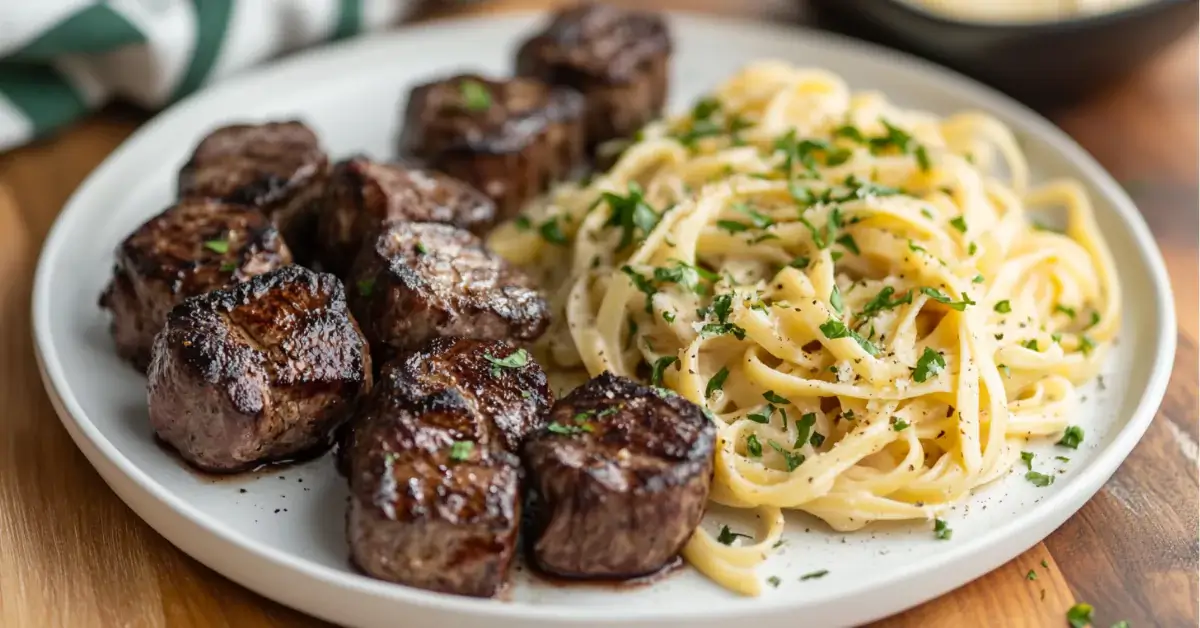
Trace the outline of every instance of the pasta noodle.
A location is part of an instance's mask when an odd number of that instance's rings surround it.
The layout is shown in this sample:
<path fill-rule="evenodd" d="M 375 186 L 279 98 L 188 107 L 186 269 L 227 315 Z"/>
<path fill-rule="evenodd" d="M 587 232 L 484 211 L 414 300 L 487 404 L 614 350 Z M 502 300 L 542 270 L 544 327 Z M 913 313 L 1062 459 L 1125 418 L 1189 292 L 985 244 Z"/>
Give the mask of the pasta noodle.
<path fill-rule="evenodd" d="M 880 520 L 928 519 L 1012 468 L 1025 439 L 1062 433 L 1076 410 L 1076 386 L 1095 376 L 1119 326 L 1119 289 L 1113 264 L 1080 184 L 1065 179 L 1030 189 L 1025 157 L 1007 127 L 984 114 L 965 113 L 945 118 L 899 108 L 875 92 L 854 93 L 834 74 L 768 61 L 751 64 L 684 115 L 648 125 L 608 171 L 585 185 L 564 185 L 492 235 L 492 248 L 537 274 L 559 315 L 537 349 L 550 370 L 604 371 L 651 380 L 704 407 L 719 427 L 712 495 L 714 503 L 757 510 L 765 528 L 754 545 L 724 544 L 699 529 L 683 552 L 691 564 L 720 584 L 747 595 L 761 591 L 754 572 L 782 531 L 784 510 L 803 510 L 846 532 Z M 1065 218 L 1065 232 L 1039 226 L 1034 216 L 1058 210 Z"/>

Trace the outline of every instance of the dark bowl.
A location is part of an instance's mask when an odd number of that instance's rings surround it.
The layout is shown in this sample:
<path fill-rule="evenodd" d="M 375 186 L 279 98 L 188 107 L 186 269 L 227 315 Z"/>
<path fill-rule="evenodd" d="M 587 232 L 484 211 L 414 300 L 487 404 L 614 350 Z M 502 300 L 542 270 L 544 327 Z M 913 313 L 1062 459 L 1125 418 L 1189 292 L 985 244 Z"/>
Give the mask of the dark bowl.
<path fill-rule="evenodd" d="M 1198 15 L 1198 0 L 1156 0 L 1115 12 L 1050 22 L 1020 23 L 992 23 L 959 21 L 943 17 L 898 0 L 810 0 L 819 25 L 919 54 L 993 85 L 1019 99 L 1034 105 L 1058 105 L 1077 100 L 1134 71 L 1137 67 L 1196 26 Z"/>

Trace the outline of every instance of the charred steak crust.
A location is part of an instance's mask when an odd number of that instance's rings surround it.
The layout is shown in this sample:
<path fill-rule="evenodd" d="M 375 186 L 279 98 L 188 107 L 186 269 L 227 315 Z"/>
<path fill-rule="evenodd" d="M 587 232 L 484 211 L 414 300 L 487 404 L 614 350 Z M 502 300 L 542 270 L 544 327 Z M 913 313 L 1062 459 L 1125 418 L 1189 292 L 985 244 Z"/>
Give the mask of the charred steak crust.
<path fill-rule="evenodd" d="M 477 339 L 535 340 L 549 325 L 548 307 L 527 276 L 485 248 L 476 236 L 451 226 L 433 223 L 390 222 L 360 252 L 351 275 L 352 282 L 350 304 L 381 364 L 400 352 L 417 347 L 435 336 L 459 336 Z"/>
<path fill-rule="evenodd" d="M 701 519 L 710 488 L 716 428 L 699 407 L 676 394 L 658 391 L 606 372 L 583 385 L 553 406 L 548 425 L 527 438 L 522 454 L 536 506 L 532 516 L 530 552 L 539 569 L 561 576 L 585 578 L 623 578 L 652 573 L 666 565 L 682 548 Z"/>
<path fill-rule="evenodd" d="M 354 157 L 335 164 L 319 214 L 319 241 L 324 269 L 343 277 L 349 270 L 365 236 L 377 230 L 388 220 L 446 223 L 483 236 L 495 221 L 495 204 L 486 196 L 466 183 L 440 173 L 395 163 L 378 163 L 363 157 Z"/>
<path fill-rule="evenodd" d="M 235 472 L 330 445 L 332 431 L 348 418 L 359 396 L 370 390 L 372 372 L 368 347 L 346 305 L 343 287 L 337 277 L 290 265 L 235 286 L 188 299 L 170 311 L 165 328 L 156 336 L 149 374 L 148 393 L 150 420 L 156 434 L 196 467 L 210 472 Z"/>
<path fill-rule="evenodd" d="M 531 360 L 520 366 L 492 368 L 486 357 L 506 358 L 518 352 L 510 343 L 442 338 L 385 366 L 374 390 L 355 419 L 352 437 L 347 440 L 351 497 L 346 528 L 353 561 L 370 576 L 426 589 L 471 596 L 493 596 L 503 585 L 515 552 L 522 505 L 521 466 L 510 444 L 520 442 L 526 432 L 539 426 L 552 399 L 541 369 Z"/>
<path fill-rule="evenodd" d="M 201 141 L 179 174 L 178 191 L 180 198 L 193 197 L 213 198 L 257 207 L 273 219 L 298 258 L 305 261 L 311 259 L 315 248 L 317 205 L 323 193 L 329 169 L 328 160 L 314 132 L 300 121 L 286 121 L 257 124 L 236 124 L 215 129 Z"/>
<path fill-rule="evenodd" d="M 254 208 L 203 199 L 185 199 L 140 226 L 117 247 L 112 279 L 100 297 L 100 306 L 112 312 L 111 331 L 119 354 L 144 372 L 148 367 L 155 335 L 161 330 L 171 309 L 186 298 L 231 284 L 245 281 L 256 275 L 289 265 L 292 261 L 291 254 L 274 225 Z"/>
<path fill-rule="evenodd" d="M 550 87 L 537 80 L 522 78 L 497 81 L 474 75 L 460 75 L 415 87 L 409 96 L 400 143 L 400 154 L 415 157 L 433 168 L 465 181 L 495 200 L 501 218 L 510 218 L 528 201 L 556 182 L 567 178 L 583 163 L 585 151 L 584 102 L 580 94 L 569 88 Z"/>
<path fill-rule="evenodd" d="M 419 349 L 402 355 L 384 366 L 381 381 L 387 380 L 408 399 L 416 399 L 449 389 L 455 390 L 489 421 L 494 430 L 490 431 L 486 446 L 516 453 L 527 434 L 545 424 L 545 418 L 554 401 L 545 373 L 527 352 L 523 354 L 524 362 L 516 365 L 499 364 L 517 354 L 517 347 L 508 341 L 500 340 L 485 341 L 454 337 L 436 337 Z M 354 431 L 363 422 L 356 420 L 345 424 L 339 439 L 339 470 L 346 475 L 349 467 L 348 453 L 353 450 Z M 382 390 L 379 395 L 392 394 Z"/>
<path fill-rule="evenodd" d="M 628 137 L 661 114 L 668 92 L 669 61 L 672 49 L 669 29 L 660 15 L 629 11 L 601 4 L 588 3 L 559 11 L 544 31 L 525 42 L 517 51 L 517 75 L 533 77 L 552 85 L 575 88 L 585 96 L 587 111 L 587 142 L 592 146 L 611 139 Z"/>

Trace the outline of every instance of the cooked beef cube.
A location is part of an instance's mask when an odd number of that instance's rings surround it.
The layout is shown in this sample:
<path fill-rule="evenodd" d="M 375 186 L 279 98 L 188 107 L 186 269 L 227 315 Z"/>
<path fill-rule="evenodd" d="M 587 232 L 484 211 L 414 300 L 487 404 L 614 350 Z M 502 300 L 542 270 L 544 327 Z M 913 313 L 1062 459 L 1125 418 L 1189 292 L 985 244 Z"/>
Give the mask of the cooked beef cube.
<path fill-rule="evenodd" d="M 150 421 L 157 435 L 197 468 L 213 472 L 234 472 L 318 450 L 331 444 L 332 432 L 350 416 L 358 397 L 371 389 L 372 372 L 368 347 L 346 305 L 343 287 L 337 277 L 290 265 L 235 286 L 188 299 L 171 310 L 165 327 L 155 340 L 148 387 Z"/>
<path fill-rule="evenodd" d="M 559 576 L 582 578 L 624 578 L 651 573 L 665 566 L 679 552 L 701 519 L 710 489 L 716 428 L 698 406 L 670 392 L 661 393 L 605 371 L 558 402 L 551 412 L 549 425 L 528 437 L 522 455 L 536 505 L 532 519 L 531 554 L 540 569 Z"/>
<path fill-rule="evenodd" d="M 492 596 L 502 587 L 514 555 L 522 502 L 520 461 L 513 452 L 527 432 L 541 425 L 552 400 L 543 371 L 527 354 L 507 342 L 437 338 L 420 350 L 385 365 L 377 385 L 355 419 L 351 437 L 343 442 L 351 489 L 347 531 L 353 561 L 370 576 L 422 588 L 465 595 Z"/>
<path fill-rule="evenodd" d="M 672 46 L 669 29 L 660 15 L 627 11 L 609 6 L 588 3 L 559 11 L 544 31 L 524 43 L 517 53 L 517 74 L 533 77 L 552 85 L 575 88 L 585 96 L 587 115 L 587 143 L 592 147 L 607 140 L 630 137 L 643 126 L 661 114 L 668 92 L 669 61 Z"/>
<path fill-rule="evenodd" d="M 483 236 L 495 221 L 495 205 L 489 198 L 465 183 L 440 173 L 399 164 L 374 162 L 364 157 L 356 157 L 340 162 L 334 167 L 319 215 L 319 240 L 324 270 L 343 276 L 349 271 L 365 236 L 377 230 L 388 220 L 447 223 Z"/>
<path fill-rule="evenodd" d="M 274 225 L 262 214 L 253 208 L 202 199 L 185 199 L 142 225 L 123 241 L 116 251 L 113 277 L 100 299 L 100 305 L 112 312 L 111 331 L 119 354 L 143 372 L 148 368 L 154 337 L 162 328 L 171 309 L 186 298 L 249 279 L 253 276 L 289 265 L 292 261 L 291 254 Z"/>
<path fill-rule="evenodd" d="M 583 161 L 585 147 L 583 98 L 575 90 L 549 87 L 537 80 L 516 78 L 505 81 L 495 81 L 473 75 L 461 75 L 419 86 L 410 93 L 400 143 L 400 153 L 422 160 L 431 167 L 468 182 L 495 200 L 501 217 L 510 219 L 527 202 L 555 182 L 568 178 Z"/>
<path fill-rule="evenodd" d="M 316 206 L 322 195 L 328 174 L 328 160 L 313 130 L 297 121 L 257 124 L 237 124 L 216 129 L 202 140 L 179 174 L 178 193 L 181 198 L 193 196 L 218 199 L 257 207 L 273 219 L 298 260 L 306 263 L 313 259 L 317 224 Z"/>
<path fill-rule="evenodd" d="M 363 247 L 351 273 L 351 306 L 381 364 L 399 352 L 418 347 L 434 336 L 459 336 L 477 339 L 535 340 L 549 325 L 548 307 L 527 276 L 485 248 L 476 236 L 452 226 L 434 223 L 393 222 L 388 224 Z"/>

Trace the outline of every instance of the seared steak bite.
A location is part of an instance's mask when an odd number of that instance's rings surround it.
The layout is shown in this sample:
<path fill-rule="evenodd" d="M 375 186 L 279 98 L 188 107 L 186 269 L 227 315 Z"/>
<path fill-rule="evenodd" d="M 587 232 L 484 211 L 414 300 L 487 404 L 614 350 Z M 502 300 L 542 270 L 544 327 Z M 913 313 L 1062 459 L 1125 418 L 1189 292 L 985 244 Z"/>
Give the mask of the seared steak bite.
<path fill-rule="evenodd" d="M 512 218 L 523 204 L 555 182 L 566 179 L 583 160 L 585 144 L 583 98 L 571 89 L 550 87 L 537 80 L 516 78 L 505 81 L 495 81 L 473 75 L 460 75 L 419 86 L 410 93 L 400 143 L 400 154 L 424 160 L 429 166 L 465 181 L 495 200 L 501 218 Z"/>
<path fill-rule="evenodd" d="M 170 311 L 166 325 L 155 340 L 148 387 L 150 421 L 157 435 L 197 468 L 213 472 L 236 472 L 267 462 L 287 459 L 330 444 L 332 431 L 348 418 L 358 397 L 370 389 L 372 372 L 368 347 L 346 305 L 342 286 L 336 277 L 290 265 L 233 287 L 188 299 Z"/>
<path fill-rule="evenodd" d="M 399 164 L 374 162 L 364 157 L 355 157 L 336 164 L 332 172 L 319 217 L 319 241 L 324 269 L 342 276 L 349 270 L 366 235 L 377 230 L 388 220 L 446 223 L 472 232 L 482 237 L 495 221 L 495 205 L 489 198 L 465 183 L 440 173 Z"/>
<path fill-rule="evenodd" d="M 100 298 L 100 305 L 112 312 L 111 331 L 119 354 L 143 372 L 149 366 L 151 349 L 155 336 L 162 328 L 171 309 L 186 298 L 213 290 L 290 264 L 293 258 L 274 225 L 262 214 L 253 208 L 202 199 L 185 199 L 142 225 L 123 241 L 116 251 L 113 277 Z"/>
<path fill-rule="evenodd" d="M 605 371 L 558 402 L 550 413 L 550 424 L 528 437 L 522 455 L 537 506 L 532 518 L 531 555 L 540 569 L 559 576 L 585 578 L 624 578 L 652 573 L 666 565 L 681 549 L 701 519 L 710 488 L 716 428 L 699 407 L 676 394 L 654 390 Z"/>
<path fill-rule="evenodd" d="M 552 400 L 543 371 L 524 352 L 505 342 L 439 338 L 418 351 L 386 365 L 371 396 L 356 417 L 351 437 L 344 441 L 351 491 L 347 530 L 353 562 L 370 576 L 426 589 L 472 596 L 492 596 L 502 587 L 514 555 L 522 502 L 520 462 L 512 451 L 528 431 L 539 426 Z"/>
<path fill-rule="evenodd" d="M 257 124 L 236 124 L 216 129 L 202 140 L 179 173 L 178 192 L 181 198 L 193 196 L 218 199 L 257 207 L 273 219 L 299 260 L 307 262 L 312 258 L 316 232 L 316 204 L 322 195 L 328 172 L 328 160 L 312 130 L 298 120 Z"/>
<path fill-rule="evenodd" d="M 351 306 L 381 364 L 399 352 L 416 347 L 435 336 L 459 336 L 477 339 L 511 339 L 525 341 L 537 339 L 549 324 L 548 306 L 525 275 L 485 248 L 476 236 L 451 226 L 433 223 L 392 222 L 386 225 L 361 251 L 351 274 Z"/>
<path fill-rule="evenodd" d="M 668 90 L 669 60 L 672 46 L 668 28 L 660 15 L 628 11 L 600 4 L 587 3 L 559 11 L 543 32 L 525 42 L 517 53 L 517 74 L 539 79 L 549 84 L 574 88 L 585 96 L 587 111 L 587 140 L 590 146 L 615 138 L 627 138 L 662 113 Z"/>

